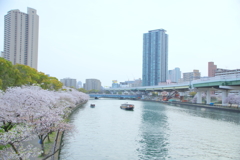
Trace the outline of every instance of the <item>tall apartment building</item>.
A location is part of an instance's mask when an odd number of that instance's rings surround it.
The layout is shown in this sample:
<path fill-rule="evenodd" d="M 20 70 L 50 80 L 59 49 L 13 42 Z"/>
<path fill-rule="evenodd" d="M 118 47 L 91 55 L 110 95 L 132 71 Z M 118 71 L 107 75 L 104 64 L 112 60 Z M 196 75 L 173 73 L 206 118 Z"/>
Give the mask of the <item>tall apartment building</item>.
<path fill-rule="evenodd" d="M 193 70 L 193 72 L 189 72 L 183 73 L 183 81 L 190 81 L 194 80 L 202 78 L 201 77 L 201 72 L 200 74 L 199 70 Z"/>
<path fill-rule="evenodd" d="M 217 70 L 217 65 L 214 65 L 214 62 L 208 62 L 208 77 L 214 77 L 215 76 L 216 68 Z"/>
<path fill-rule="evenodd" d="M 4 52 L 3 57 L 8 60 L 12 62 L 12 64 L 22 64 L 27 65 L 33 68 L 37 69 L 38 65 L 38 43 L 39 21 L 39 17 L 36 10 L 31 8 L 27 8 L 27 14 L 19 11 L 18 9 L 8 11 L 7 15 L 4 16 Z"/>
<path fill-rule="evenodd" d="M 75 79 L 69 78 L 65 78 L 60 80 L 63 84 L 64 86 L 68 87 L 72 87 L 77 88 L 77 80 Z"/>
<path fill-rule="evenodd" d="M 98 90 L 100 91 L 101 89 L 101 84 L 100 80 L 96 79 L 86 79 L 86 83 L 84 85 L 84 89 L 89 90 L 93 90 L 91 89 Z"/>
<path fill-rule="evenodd" d="M 181 73 L 180 68 L 176 67 L 175 69 L 171 70 L 169 70 L 168 75 L 168 79 L 172 81 L 170 82 L 177 82 L 175 83 L 179 82 L 179 81 L 181 78 Z"/>
<path fill-rule="evenodd" d="M 143 56 L 142 77 L 142 85 L 145 86 L 150 86 L 157 85 L 162 82 L 166 82 L 168 73 L 168 35 L 166 34 L 166 30 L 162 29 L 158 29 L 156 30 L 152 30 L 147 33 L 143 33 Z"/>

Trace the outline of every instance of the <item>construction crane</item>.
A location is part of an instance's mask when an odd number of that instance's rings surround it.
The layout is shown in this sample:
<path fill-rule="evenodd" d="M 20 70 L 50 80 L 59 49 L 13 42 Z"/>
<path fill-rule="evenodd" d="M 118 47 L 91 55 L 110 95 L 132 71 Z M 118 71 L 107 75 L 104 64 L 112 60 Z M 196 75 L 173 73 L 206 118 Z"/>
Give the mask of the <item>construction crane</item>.
<path fill-rule="evenodd" d="M 177 91 L 173 91 L 168 94 L 169 95 L 163 96 L 162 101 L 167 101 L 172 98 L 178 98 L 179 97 L 179 93 Z"/>

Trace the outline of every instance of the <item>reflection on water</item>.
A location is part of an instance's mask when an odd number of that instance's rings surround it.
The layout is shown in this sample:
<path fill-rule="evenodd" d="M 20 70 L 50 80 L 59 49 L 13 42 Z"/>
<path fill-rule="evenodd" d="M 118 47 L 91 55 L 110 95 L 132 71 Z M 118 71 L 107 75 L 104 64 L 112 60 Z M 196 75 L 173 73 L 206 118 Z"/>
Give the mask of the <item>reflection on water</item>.
<path fill-rule="evenodd" d="M 159 107 L 158 103 L 149 102 L 145 102 L 144 109 L 142 113 L 142 120 L 140 128 L 141 135 L 142 139 L 139 143 L 141 147 L 141 149 L 139 149 L 139 158 L 142 159 L 156 159 L 159 157 L 163 158 L 162 159 L 167 157 L 168 153 L 168 143 L 169 133 L 168 122 L 168 118 L 165 113 L 165 107 Z"/>
<path fill-rule="evenodd" d="M 91 100 L 72 114 L 70 122 L 75 125 L 77 131 L 72 134 L 65 135 L 63 139 L 64 146 L 61 152 L 60 159 L 65 160 L 84 159 L 82 160 L 94 159 L 98 160 L 131 159 L 129 160 L 142 159 L 146 160 L 153 159 L 240 159 L 240 113 L 187 106 L 173 106 L 155 102 L 131 101 L 127 102 L 135 104 L 135 111 L 126 111 L 120 109 L 120 104 L 125 103 L 125 100 L 103 99 Z M 90 107 L 91 103 L 97 104 L 95 108 Z"/>

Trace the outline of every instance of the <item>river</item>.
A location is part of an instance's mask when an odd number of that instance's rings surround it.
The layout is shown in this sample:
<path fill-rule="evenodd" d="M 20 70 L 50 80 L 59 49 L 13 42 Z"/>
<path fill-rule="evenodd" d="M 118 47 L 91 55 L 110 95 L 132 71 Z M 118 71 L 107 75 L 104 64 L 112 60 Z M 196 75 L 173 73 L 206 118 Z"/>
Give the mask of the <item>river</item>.
<path fill-rule="evenodd" d="M 75 131 L 64 136 L 63 141 L 64 146 L 61 151 L 60 160 L 136 160 L 189 159 L 200 160 L 207 159 L 231 159 L 235 160 L 240 159 L 240 113 L 195 107 L 185 106 L 177 106 L 153 102 L 128 100 L 108 99 L 103 98 L 98 100 L 92 99 L 73 113 L 69 122 L 75 125 Z M 128 111 L 120 109 L 120 105 L 126 102 L 135 104 L 135 111 Z M 90 107 L 91 102 L 95 104 L 95 108 Z"/>

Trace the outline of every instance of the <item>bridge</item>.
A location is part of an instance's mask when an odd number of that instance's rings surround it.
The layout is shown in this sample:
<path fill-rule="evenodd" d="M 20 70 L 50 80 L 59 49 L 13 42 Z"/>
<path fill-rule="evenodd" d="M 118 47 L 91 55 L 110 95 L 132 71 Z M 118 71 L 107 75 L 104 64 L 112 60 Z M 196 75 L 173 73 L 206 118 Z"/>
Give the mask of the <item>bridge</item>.
<path fill-rule="evenodd" d="M 112 94 L 89 94 L 89 96 L 96 99 L 101 98 L 113 98 L 128 99 L 137 99 L 141 98 L 141 95 L 126 95 Z"/>
<path fill-rule="evenodd" d="M 210 92 L 213 91 L 220 91 L 222 94 L 222 104 L 224 104 L 224 101 L 228 95 L 229 92 L 233 90 L 238 91 L 238 92 L 240 96 L 240 74 L 233 74 L 231 75 L 227 75 L 212 77 L 203 78 L 191 81 L 180 83 L 164 84 L 156 86 L 144 86 L 138 87 L 118 88 L 113 88 L 105 89 L 112 93 L 123 92 L 130 94 L 148 94 L 151 92 L 159 92 L 168 91 L 166 92 L 176 91 L 180 92 L 193 91 L 197 92 L 197 103 L 202 103 L 202 93 L 205 92 L 208 94 L 206 96 L 207 104 L 211 104 L 210 96 Z"/>
<path fill-rule="evenodd" d="M 181 92 L 182 91 L 188 91 L 192 89 L 203 88 L 221 88 L 221 86 L 240 86 L 240 74 L 233 74 L 235 75 L 219 76 L 215 77 L 211 77 L 203 78 L 191 81 L 181 83 L 177 83 L 165 84 L 154 86 L 147 86 L 135 87 L 117 88 L 109 88 L 105 90 L 112 91 L 155 91 L 171 91 L 176 90 Z"/>

